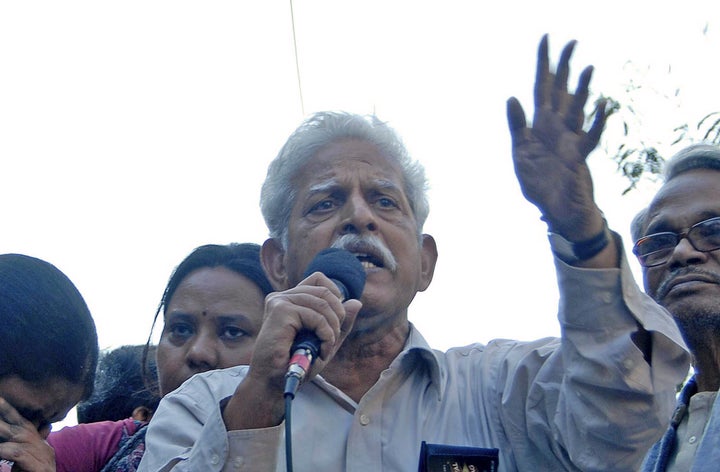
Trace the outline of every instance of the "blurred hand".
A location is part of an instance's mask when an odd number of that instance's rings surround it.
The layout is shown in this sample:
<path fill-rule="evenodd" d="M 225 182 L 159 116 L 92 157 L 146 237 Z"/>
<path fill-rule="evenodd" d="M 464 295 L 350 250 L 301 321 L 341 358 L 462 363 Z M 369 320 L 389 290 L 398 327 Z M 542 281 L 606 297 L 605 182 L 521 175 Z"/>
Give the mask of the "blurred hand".
<path fill-rule="evenodd" d="M 54 450 L 44 439 L 34 424 L 24 418 L 6 401 L 0 396 L 0 458 L 13 462 L 12 472 L 52 472 L 56 470 Z"/>

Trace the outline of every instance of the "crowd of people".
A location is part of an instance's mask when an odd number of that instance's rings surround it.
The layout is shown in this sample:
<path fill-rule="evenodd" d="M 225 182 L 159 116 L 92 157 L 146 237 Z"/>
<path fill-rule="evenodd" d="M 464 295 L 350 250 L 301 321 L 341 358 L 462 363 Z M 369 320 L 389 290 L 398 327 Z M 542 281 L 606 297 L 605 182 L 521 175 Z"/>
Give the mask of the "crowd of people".
<path fill-rule="evenodd" d="M 720 451 L 720 407 L 714 408 L 720 381 L 720 147 L 708 144 L 688 146 L 667 162 L 663 186 L 632 223 L 633 252 L 642 268 L 644 290 L 634 281 L 620 231 L 611 230 L 595 200 L 587 157 L 598 145 L 608 116 L 605 103 L 600 100 L 587 127 L 585 110 L 593 68 L 584 68 L 573 91 L 567 85 L 574 42 L 567 43 L 554 70 L 550 65 L 547 35 L 539 44 L 532 122 L 515 97 L 506 103 L 515 172 L 524 196 L 539 209 L 546 224 L 557 275 L 561 337 L 529 341 L 497 340 L 439 351 L 432 348 L 410 320 L 409 309 L 416 294 L 430 288 L 438 255 L 436 241 L 422 230 L 429 213 L 425 169 L 409 155 L 397 133 L 377 117 L 330 111 L 312 114 L 292 133 L 268 169 L 259 200 L 270 237 L 261 244 L 201 245 L 179 264 L 170 277 L 153 320 L 162 315 L 163 328 L 158 345 L 130 346 L 99 357 L 95 325 L 81 295 L 63 273 L 47 262 L 14 253 L 0 256 L 0 429 L 0 470 L 61 471 L 417 470 L 424 444 L 482 450 L 501 471 L 713 471 Z M 366 274 L 360 297 L 346 297 L 341 278 L 307 270 L 316 255 L 328 247 L 347 251 L 360 261 Z M 299 350 L 306 357 L 300 389 L 288 396 L 285 377 Z M 50 426 L 79 402 L 80 424 L 50 433 Z M 298 348 L 297 338 L 312 332 L 312 349 Z M 693 375 L 677 393 L 692 366 Z"/>

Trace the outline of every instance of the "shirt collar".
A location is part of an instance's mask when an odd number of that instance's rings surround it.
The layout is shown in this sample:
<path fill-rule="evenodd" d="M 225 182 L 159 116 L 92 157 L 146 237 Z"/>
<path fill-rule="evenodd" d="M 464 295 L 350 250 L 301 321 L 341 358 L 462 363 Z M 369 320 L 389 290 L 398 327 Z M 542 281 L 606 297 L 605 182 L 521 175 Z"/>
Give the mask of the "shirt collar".
<path fill-rule="evenodd" d="M 425 367 L 430 377 L 431 383 L 436 389 L 438 394 L 438 400 L 441 401 L 444 393 L 445 378 L 446 373 L 442 366 L 444 365 L 440 357 L 443 354 L 431 348 L 425 339 L 413 324 L 410 322 L 410 332 L 404 349 L 393 362 L 391 367 L 397 366 L 402 369 L 418 369 L 418 363 Z"/>
<path fill-rule="evenodd" d="M 406 373 L 418 370 L 424 370 L 428 373 L 432 387 L 436 389 L 438 398 L 441 402 L 444 394 L 447 374 L 441 352 L 431 349 L 428 343 L 411 322 L 410 331 L 403 350 L 391 363 L 390 368 Z M 342 398 L 348 410 L 352 412 L 357 405 L 336 387 L 326 381 L 320 374 L 311 380 L 320 388 L 329 393 L 335 398 Z"/>

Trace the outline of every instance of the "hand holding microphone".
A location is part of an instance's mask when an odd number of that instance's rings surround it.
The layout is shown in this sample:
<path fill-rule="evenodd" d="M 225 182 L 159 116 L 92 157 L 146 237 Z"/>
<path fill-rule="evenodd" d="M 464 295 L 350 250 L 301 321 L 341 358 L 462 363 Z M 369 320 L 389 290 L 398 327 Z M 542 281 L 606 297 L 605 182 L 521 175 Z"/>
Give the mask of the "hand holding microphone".
<path fill-rule="evenodd" d="M 320 272 L 332 280 L 341 293 L 341 301 L 352 299 L 359 299 L 364 288 L 366 275 L 365 271 L 360 262 L 356 257 L 346 250 L 334 248 L 328 248 L 318 253 L 308 267 L 304 274 L 305 278 L 315 272 Z M 318 356 L 320 351 L 320 341 L 314 332 L 307 330 L 300 330 L 291 348 L 291 356 L 286 377 L 284 395 L 294 397 L 298 387 L 307 374 L 314 361 Z"/>
<path fill-rule="evenodd" d="M 317 255 L 307 268 L 305 280 L 297 285 L 286 290 L 268 295 L 265 306 L 265 318 L 257 339 L 249 370 L 226 405 L 223 414 L 223 419 L 228 430 L 256 429 L 279 425 L 286 416 L 287 403 L 291 401 L 299 385 L 317 359 L 321 344 L 323 349 L 323 360 L 330 358 L 342 343 L 352 326 L 361 304 L 356 300 L 347 303 L 351 298 L 359 299 L 365 284 L 365 270 L 355 256 L 345 250 L 333 249 L 324 251 Z M 288 374 L 290 364 L 287 359 L 299 349 L 300 365 L 292 368 L 294 374 Z M 328 278 L 332 279 L 338 290 L 328 290 Z M 278 396 L 278 390 L 282 391 L 285 386 L 291 393 Z M 337 293 L 342 293 L 346 298 L 345 304 L 339 299 Z M 319 271 L 326 275 L 315 274 Z"/>

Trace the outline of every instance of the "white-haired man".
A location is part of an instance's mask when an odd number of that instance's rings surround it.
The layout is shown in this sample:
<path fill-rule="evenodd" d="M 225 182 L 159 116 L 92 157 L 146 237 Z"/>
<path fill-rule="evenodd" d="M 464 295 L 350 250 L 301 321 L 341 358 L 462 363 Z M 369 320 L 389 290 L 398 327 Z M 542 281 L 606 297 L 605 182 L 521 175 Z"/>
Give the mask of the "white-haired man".
<path fill-rule="evenodd" d="M 500 470 L 630 470 L 639 466 L 645 451 L 662 434 L 674 402 L 674 386 L 682 380 L 689 361 L 676 327 L 669 315 L 639 291 L 618 255 L 619 245 L 605 228 L 596 209 L 577 231 L 563 234 L 571 238 L 602 229 L 601 238 L 579 253 L 577 265 L 599 266 L 597 272 L 559 263 L 563 338 L 524 342 L 504 340 L 441 351 L 432 350 L 408 319 L 408 309 L 415 295 L 430 286 L 437 257 L 435 239 L 421 231 L 428 213 L 423 169 L 411 160 L 394 132 L 379 120 L 341 113 L 320 113 L 307 120 L 289 139 L 269 169 L 260 202 L 272 237 L 262 247 L 263 264 L 278 292 L 267 297 L 265 319 L 250 366 L 197 376 L 163 401 L 150 427 L 141 470 L 284 470 L 283 429 L 283 386 L 292 343 L 301 329 L 313 330 L 322 342 L 321 355 L 295 397 L 291 426 L 296 450 L 292 462 L 296 471 L 417 471 L 421 443 L 498 448 Z M 322 273 L 302 276 L 317 252 L 331 245 L 356 253 L 366 269 L 367 280 L 360 300 L 340 301 L 338 288 Z M 531 130 L 513 120 L 514 154 L 525 152 Z M 543 80 L 550 78 L 546 47 L 540 51 Z M 583 158 L 594 146 L 594 142 L 583 142 Z M 559 68 L 568 71 L 568 53 Z M 563 112 L 556 111 L 547 119 L 563 118 Z M 567 94 L 565 82 L 557 85 Z"/>

